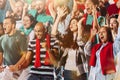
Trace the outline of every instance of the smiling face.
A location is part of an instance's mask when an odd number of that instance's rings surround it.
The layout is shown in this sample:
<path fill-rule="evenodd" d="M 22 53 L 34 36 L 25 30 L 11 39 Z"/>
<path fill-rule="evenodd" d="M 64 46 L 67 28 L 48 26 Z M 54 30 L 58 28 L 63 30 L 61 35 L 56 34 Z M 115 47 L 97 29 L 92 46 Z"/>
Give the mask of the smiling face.
<path fill-rule="evenodd" d="M 24 5 L 21 1 L 17 1 L 19 2 L 16 2 L 14 10 L 14 13 L 18 16 L 22 16 L 23 9 Z"/>
<path fill-rule="evenodd" d="M 45 33 L 45 29 L 43 23 L 40 22 L 36 24 L 34 30 L 35 34 L 38 39 L 42 39 L 43 38 Z"/>
<path fill-rule="evenodd" d="M 86 1 L 85 6 L 85 7 L 87 14 L 91 14 L 92 13 L 93 3 L 90 1 Z"/>
<path fill-rule="evenodd" d="M 31 27 L 31 26 L 33 22 L 30 18 L 31 17 L 26 15 L 23 19 L 23 24 L 25 29 L 26 27 L 26 29 Z"/>
<path fill-rule="evenodd" d="M 78 30 L 77 21 L 76 19 L 72 19 L 70 23 L 70 29 L 72 32 L 76 32 Z"/>
<path fill-rule="evenodd" d="M 4 8 L 5 4 L 6 4 L 6 0 L 0 0 L 0 9 Z"/>
<path fill-rule="evenodd" d="M 43 0 L 38 0 L 40 1 L 36 1 L 36 7 L 34 8 L 36 8 L 38 13 L 40 14 L 41 13 L 45 10 L 45 1 Z"/>

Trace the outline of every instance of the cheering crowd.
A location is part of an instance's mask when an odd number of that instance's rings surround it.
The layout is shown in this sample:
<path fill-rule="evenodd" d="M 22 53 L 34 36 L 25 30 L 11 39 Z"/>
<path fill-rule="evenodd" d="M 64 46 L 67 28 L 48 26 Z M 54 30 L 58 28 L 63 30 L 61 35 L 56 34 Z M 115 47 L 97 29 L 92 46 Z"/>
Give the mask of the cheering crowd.
<path fill-rule="evenodd" d="M 120 0 L 0 0 L 0 80 L 120 80 Z"/>

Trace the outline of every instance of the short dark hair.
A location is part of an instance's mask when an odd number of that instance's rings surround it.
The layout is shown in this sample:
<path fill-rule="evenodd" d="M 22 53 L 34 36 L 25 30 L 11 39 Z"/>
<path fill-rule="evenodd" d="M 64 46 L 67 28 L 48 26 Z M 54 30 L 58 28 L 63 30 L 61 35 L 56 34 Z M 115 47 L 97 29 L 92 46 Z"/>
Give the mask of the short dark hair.
<path fill-rule="evenodd" d="M 11 23 L 16 24 L 16 21 L 14 17 L 10 16 L 9 17 L 5 17 L 5 19 L 10 19 Z"/>
<path fill-rule="evenodd" d="M 109 21 L 110 23 L 110 19 L 114 18 L 117 19 L 118 18 L 118 14 L 114 14 L 109 17 Z"/>
<path fill-rule="evenodd" d="M 118 16 L 118 14 L 114 14 L 110 16 L 108 22 L 109 26 L 110 25 L 110 21 L 112 18 L 116 19 L 116 22 L 118 26 L 119 24 L 117 20 Z"/>

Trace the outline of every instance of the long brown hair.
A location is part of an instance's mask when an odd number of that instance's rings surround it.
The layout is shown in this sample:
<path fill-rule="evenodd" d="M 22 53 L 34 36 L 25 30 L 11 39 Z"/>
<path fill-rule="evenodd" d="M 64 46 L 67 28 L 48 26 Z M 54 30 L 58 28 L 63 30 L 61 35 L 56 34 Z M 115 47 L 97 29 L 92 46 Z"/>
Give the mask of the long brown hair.
<path fill-rule="evenodd" d="M 73 33 L 74 32 L 70 31 L 70 29 L 68 29 L 68 33 L 65 35 L 64 36 L 61 40 L 62 44 L 63 47 L 66 48 L 78 49 L 79 47 L 76 41 L 77 40 L 73 40 Z"/>
<path fill-rule="evenodd" d="M 76 40 L 73 40 L 73 36 L 74 38 L 73 33 L 70 29 L 70 26 L 67 30 L 67 34 L 65 34 L 61 41 L 62 42 L 62 46 L 65 48 L 67 48 L 78 49 L 79 47 Z M 69 23 L 69 27 L 71 23 L 71 21 L 75 19 L 75 20 L 79 21 L 79 19 L 77 18 L 72 18 Z"/>
<path fill-rule="evenodd" d="M 107 37 L 109 42 L 113 42 L 113 36 L 112 36 L 112 33 L 110 27 L 106 27 L 106 26 L 100 28 L 104 28 L 106 31 L 107 32 Z M 100 40 L 100 39 L 99 40 Z M 101 41 L 100 41 L 101 42 Z"/>

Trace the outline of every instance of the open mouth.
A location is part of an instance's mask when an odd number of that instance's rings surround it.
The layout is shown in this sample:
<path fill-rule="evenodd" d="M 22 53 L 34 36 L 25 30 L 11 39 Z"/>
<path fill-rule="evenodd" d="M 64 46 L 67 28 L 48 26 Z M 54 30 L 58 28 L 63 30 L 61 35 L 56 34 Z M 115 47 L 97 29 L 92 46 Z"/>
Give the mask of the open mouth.
<path fill-rule="evenodd" d="M 27 24 L 24 24 L 25 27 Z"/>
<path fill-rule="evenodd" d="M 6 32 L 6 28 L 3 28 L 4 32 Z"/>
<path fill-rule="evenodd" d="M 70 30 L 71 29 L 74 27 L 70 26 Z"/>
<path fill-rule="evenodd" d="M 112 30 L 113 30 L 113 28 L 109 28 Z"/>
<path fill-rule="evenodd" d="M 101 40 L 105 38 L 103 37 L 102 35 L 100 38 Z"/>
<path fill-rule="evenodd" d="M 5 30 L 6 30 L 6 28 L 2 28 Z"/>

